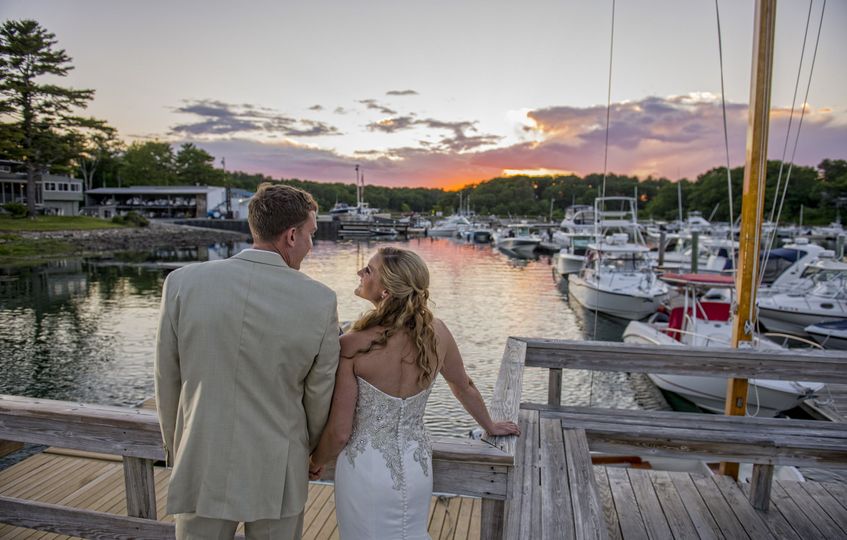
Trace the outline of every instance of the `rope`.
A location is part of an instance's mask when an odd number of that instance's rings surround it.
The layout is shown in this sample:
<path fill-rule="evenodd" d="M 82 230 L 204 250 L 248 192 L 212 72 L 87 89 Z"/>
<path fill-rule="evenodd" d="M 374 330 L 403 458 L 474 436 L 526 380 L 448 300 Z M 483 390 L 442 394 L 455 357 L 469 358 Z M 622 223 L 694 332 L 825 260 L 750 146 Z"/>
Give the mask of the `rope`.
<path fill-rule="evenodd" d="M 717 21 L 719 55 L 721 86 L 721 92 L 722 114 L 726 163 L 727 180 L 729 205 L 729 224 L 730 255 L 732 263 L 733 273 L 735 273 L 737 266 L 734 243 L 733 225 L 734 227 L 733 192 L 730 165 L 726 106 L 724 82 L 723 53 L 722 55 L 722 36 L 719 9 L 718 0 L 715 0 L 716 15 Z"/>
<path fill-rule="evenodd" d="M 777 182 L 771 211 L 770 220 L 774 227 L 769 236 L 766 246 L 765 256 L 763 268 L 766 268 L 776 235 L 777 231 L 777 225 L 779 221 L 790 177 L 790 172 L 786 179 L 781 198 L 780 197 L 780 188 L 782 180 L 783 171 L 790 135 L 791 128 L 795 111 L 796 99 L 800 81 L 807 40 L 812 8 L 814 0 L 810 0 L 801 53 L 792 101 L 791 109 L 780 164 Z M 761 288 L 764 276 L 764 270 L 760 276 L 758 286 Z M 779 207 L 779 212 L 776 217 L 776 222 L 773 217 L 778 205 Z M 781 200 L 777 206 L 777 199 Z"/>
<path fill-rule="evenodd" d="M 614 34 L 615 8 L 615 0 L 612 0 L 612 15 L 611 22 L 610 45 L 610 49 L 609 72 L 607 90 L 607 101 L 605 139 L 604 154 L 603 179 L 602 190 L 602 197 L 605 197 L 607 173 L 609 133 L 610 117 L 611 84 L 612 76 L 612 64 L 613 56 Z"/>

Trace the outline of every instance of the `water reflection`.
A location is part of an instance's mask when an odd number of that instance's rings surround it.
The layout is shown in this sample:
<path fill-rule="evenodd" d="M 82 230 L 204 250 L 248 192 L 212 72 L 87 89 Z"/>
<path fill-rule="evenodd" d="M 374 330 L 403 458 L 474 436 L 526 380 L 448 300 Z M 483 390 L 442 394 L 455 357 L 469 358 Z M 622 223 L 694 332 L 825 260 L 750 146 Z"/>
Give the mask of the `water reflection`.
<path fill-rule="evenodd" d="M 132 405 L 153 395 L 152 362 L 161 287 L 168 268 L 200 260 L 224 259 L 246 247 L 246 243 L 120 254 L 113 259 L 81 259 L 53 262 L 22 268 L 0 269 L 0 393 L 114 404 Z M 340 320 L 354 320 L 370 305 L 351 294 L 358 282 L 357 272 L 382 244 L 415 249 L 429 265 L 432 278 L 431 291 L 435 314 L 446 322 L 456 338 L 468 369 L 484 396 L 491 396 L 507 335 L 551 338 L 620 340 L 623 323 L 584 312 L 569 305 L 565 287 L 553 279 L 549 258 L 515 261 L 487 245 L 470 244 L 444 239 L 421 238 L 408 241 L 369 242 L 365 241 L 318 242 L 311 256 L 304 261 L 302 271 L 330 286 L 338 295 Z M 572 404 L 605 404 L 626 407 L 661 406 L 648 380 L 619 373 L 604 374 L 573 371 L 565 374 L 562 402 Z M 459 406 L 442 380 L 433 390 L 426 420 L 434 433 L 457 435 L 475 426 L 473 421 Z M 524 400 L 546 401 L 547 370 L 528 369 L 525 375 Z"/>

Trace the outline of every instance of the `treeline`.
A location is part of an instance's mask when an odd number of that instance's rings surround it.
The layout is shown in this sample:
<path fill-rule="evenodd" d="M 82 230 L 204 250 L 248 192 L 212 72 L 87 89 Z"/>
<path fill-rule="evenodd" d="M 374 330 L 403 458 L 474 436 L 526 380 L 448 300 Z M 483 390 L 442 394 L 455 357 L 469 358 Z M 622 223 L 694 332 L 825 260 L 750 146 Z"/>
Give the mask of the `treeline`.
<path fill-rule="evenodd" d="M 428 214 L 440 211 L 446 214 L 458 210 L 460 203 L 481 215 L 549 217 L 552 203 L 552 218 L 558 220 L 563 217 L 565 208 L 573 204 L 591 204 L 604 188 L 601 174 L 590 174 L 582 178 L 574 175 L 538 177 L 516 176 L 494 178 L 453 191 L 427 188 L 392 188 L 380 186 L 365 186 L 365 199 L 373 207 L 393 212 Z M 137 142 L 104 157 L 87 187 L 113 186 L 197 184 L 235 187 L 253 191 L 263 182 L 285 182 L 309 191 L 317 200 L 322 210 L 329 210 L 337 201 L 353 205 L 356 201 L 355 184 L 327 183 L 296 179 L 279 179 L 264 175 L 237 171 L 231 172 L 215 167 L 216 157 L 188 142 L 175 149 L 166 141 Z M 841 206 L 847 205 L 847 161 L 825 159 L 816 168 L 775 161 L 768 162 L 765 217 L 770 217 L 778 187 L 777 211 L 782 201 L 781 222 L 798 222 L 802 206 L 804 223 L 813 224 L 829 223 L 838 217 Z M 718 167 L 701 174 L 695 180 L 683 179 L 675 182 L 668 179 L 609 174 L 605 182 L 605 195 L 610 196 L 638 196 L 640 218 L 663 220 L 677 219 L 679 215 L 679 193 L 681 192 L 683 218 L 689 211 L 700 211 L 705 217 L 714 221 L 730 221 L 730 210 L 726 167 Z M 741 206 L 743 167 L 730 169 L 733 199 L 733 217 L 737 220 Z"/>

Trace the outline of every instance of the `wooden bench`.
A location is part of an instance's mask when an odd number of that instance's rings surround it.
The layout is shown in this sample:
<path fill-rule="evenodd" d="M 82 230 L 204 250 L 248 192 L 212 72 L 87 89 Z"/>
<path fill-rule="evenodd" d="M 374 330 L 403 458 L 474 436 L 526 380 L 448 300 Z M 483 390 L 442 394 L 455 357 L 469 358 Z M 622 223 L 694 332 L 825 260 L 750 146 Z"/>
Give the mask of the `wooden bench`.
<path fill-rule="evenodd" d="M 709 460 L 728 460 L 757 464 L 751 483 L 751 502 L 755 508 L 767 509 L 774 465 L 812 466 L 826 468 L 847 468 L 847 424 L 842 423 L 775 418 L 742 417 L 679 412 L 609 409 L 532 404 L 522 404 L 523 409 L 538 411 L 542 419 L 557 419 L 565 429 L 584 429 L 592 451 Z"/>
<path fill-rule="evenodd" d="M 558 417 L 564 428 L 583 428 L 593 450 L 754 463 L 749 499 L 756 509 L 768 509 L 774 465 L 812 465 L 826 467 L 847 467 L 847 424 L 827 422 L 714 415 L 693 415 L 689 413 L 610 410 L 566 407 L 556 408 L 561 401 L 563 369 L 584 369 L 602 371 L 644 372 L 724 377 L 819 381 L 847 384 L 847 355 L 842 351 L 803 351 L 793 350 L 765 351 L 708 347 L 667 347 L 614 343 L 524 338 L 509 338 L 506 351 L 514 351 L 512 363 L 524 367 L 540 367 L 549 369 L 548 407 L 537 405 L 521 405 L 541 412 L 541 417 Z"/>
<path fill-rule="evenodd" d="M 514 471 L 510 480 L 505 522 L 505 538 L 510 539 L 604 539 L 608 538 L 602 504 L 594 474 L 585 431 L 581 429 L 563 429 L 559 419 L 543 417 L 536 410 L 521 410 L 518 418 L 522 433 L 517 445 Z"/>

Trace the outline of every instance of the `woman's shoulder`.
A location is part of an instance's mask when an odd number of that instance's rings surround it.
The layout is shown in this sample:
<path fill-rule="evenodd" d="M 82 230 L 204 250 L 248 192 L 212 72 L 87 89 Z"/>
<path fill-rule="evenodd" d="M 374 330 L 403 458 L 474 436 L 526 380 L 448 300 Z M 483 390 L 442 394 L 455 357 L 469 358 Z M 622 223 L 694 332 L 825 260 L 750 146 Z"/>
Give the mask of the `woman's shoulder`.
<path fill-rule="evenodd" d="M 376 327 L 363 330 L 353 331 L 344 334 L 340 337 L 341 355 L 349 357 L 353 355 L 360 350 L 368 347 L 378 335 L 379 331 Z"/>
<path fill-rule="evenodd" d="M 442 337 L 451 333 L 445 323 L 439 318 L 433 318 L 433 322 L 432 327 L 438 337 Z"/>

